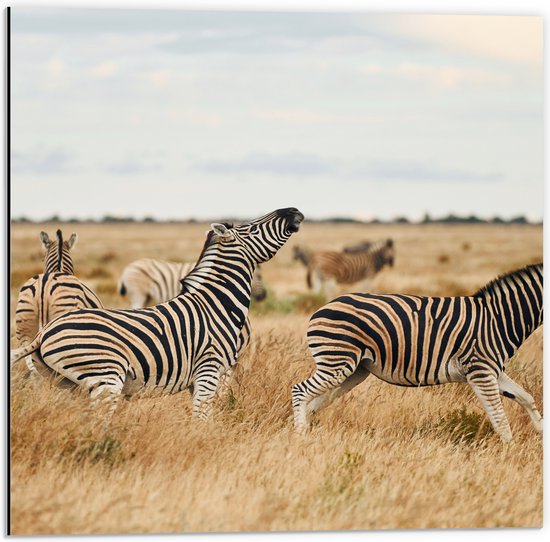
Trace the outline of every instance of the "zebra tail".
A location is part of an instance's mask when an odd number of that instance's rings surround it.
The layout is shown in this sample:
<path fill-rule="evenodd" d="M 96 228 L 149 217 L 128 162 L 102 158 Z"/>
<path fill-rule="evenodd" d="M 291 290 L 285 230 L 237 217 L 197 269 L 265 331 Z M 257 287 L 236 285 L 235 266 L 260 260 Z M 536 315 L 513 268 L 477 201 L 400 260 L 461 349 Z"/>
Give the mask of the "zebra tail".
<path fill-rule="evenodd" d="M 312 276 L 311 278 L 312 272 L 312 268 L 310 267 L 308 267 L 306 278 L 308 288 L 311 289 L 312 289 Z"/>
<path fill-rule="evenodd" d="M 20 360 L 21 359 L 34 352 L 40 347 L 41 339 L 41 333 L 38 333 L 35 337 L 32 342 L 27 345 L 11 351 L 10 360 L 11 364 Z"/>
<path fill-rule="evenodd" d="M 121 281 L 119 284 L 119 294 L 122 296 L 126 295 L 127 291 L 124 283 Z"/>

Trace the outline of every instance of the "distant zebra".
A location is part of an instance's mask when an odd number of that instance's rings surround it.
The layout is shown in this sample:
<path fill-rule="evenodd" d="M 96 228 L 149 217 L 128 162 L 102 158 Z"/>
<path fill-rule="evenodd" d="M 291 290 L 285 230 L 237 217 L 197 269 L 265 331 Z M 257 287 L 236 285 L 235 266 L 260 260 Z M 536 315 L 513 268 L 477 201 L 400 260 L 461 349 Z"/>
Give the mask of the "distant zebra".
<path fill-rule="evenodd" d="M 306 263 L 308 269 L 306 278 L 308 287 L 318 293 L 322 291 L 330 295 L 336 283 L 341 284 L 351 284 L 374 277 L 385 265 L 394 266 L 394 246 L 391 238 L 371 244 L 368 250 L 348 253 L 332 251 L 326 251 L 310 252 L 303 249 L 295 250 L 294 258 Z"/>
<path fill-rule="evenodd" d="M 346 253 L 353 253 L 362 252 L 368 250 L 372 247 L 373 243 L 373 242 L 366 240 L 356 244 L 344 247 L 343 252 Z"/>
<path fill-rule="evenodd" d="M 270 260 L 298 228 L 304 217 L 296 208 L 278 210 L 238 227 L 225 223 L 213 223 L 196 266 L 182 281 L 182 292 L 174 299 L 150 308 L 122 310 L 80 310 L 61 317 L 44 328 L 30 345 L 12 352 L 12 362 L 36 350 L 40 372 L 57 374 L 89 391 L 92 400 L 106 405 L 113 412 L 121 394 L 130 395 L 143 388 L 156 388 L 170 394 L 189 388 L 193 395 L 193 414 L 202 418 L 209 417 L 221 376 L 236 364 L 249 309 L 252 277 L 257 264 Z"/>
<path fill-rule="evenodd" d="M 506 364 L 525 340 L 543 321 L 543 264 L 524 267 L 495 279 L 470 297 L 426 297 L 403 295 L 348 294 L 331 301 L 312 316 L 307 333 L 308 345 L 316 364 L 316 372 L 308 379 L 292 387 L 295 427 L 301 431 L 307 429 L 309 414 L 320 409 L 358 385 L 371 373 L 389 383 L 404 386 L 423 386 L 455 382 L 468 382 L 483 406 L 495 430 L 503 441 L 511 441 L 512 435 L 499 394 L 517 401 L 527 411 L 537 431 L 542 431 L 542 419 L 531 396 L 504 373 Z"/>
<path fill-rule="evenodd" d="M 118 286 L 118 290 L 121 296 L 127 295 L 132 308 L 141 308 L 167 301 L 177 296 L 181 290 L 181 280 L 195 267 L 195 262 L 175 262 L 145 258 L 131 262 L 125 267 L 121 275 Z M 254 275 L 252 285 L 252 297 L 259 301 L 265 298 L 266 292 L 261 279 L 261 273 L 258 265 Z"/>
<path fill-rule="evenodd" d="M 21 347 L 29 344 L 41 328 L 52 320 L 69 311 L 81 308 L 101 308 L 102 304 L 94 292 L 73 275 L 74 267 L 70 252 L 78 237 L 73 233 L 68 241 L 64 241 L 61 230 L 56 230 L 57 239 L 51 241 L 45 232 L 40 232 L 40 238 L 46 251 L 44 259 L 44 273 L 35 275 L 26 281 L 20 289 L 15 315 L 16 337 Z M 29 370 L 35 371 L 30 355 L 26 360 Z"/>

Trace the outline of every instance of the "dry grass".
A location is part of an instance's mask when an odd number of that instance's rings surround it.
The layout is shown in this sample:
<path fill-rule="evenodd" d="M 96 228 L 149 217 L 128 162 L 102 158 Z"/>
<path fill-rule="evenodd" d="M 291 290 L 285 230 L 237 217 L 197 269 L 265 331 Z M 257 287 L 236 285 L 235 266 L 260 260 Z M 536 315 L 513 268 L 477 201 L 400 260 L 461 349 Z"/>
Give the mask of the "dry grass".
<path fill-rule="evenodd" d="M 397 388 L 372 378 L 316 416 L 313 431 L 306 436 L 295 435 L 291 428 L 290 385 L 309 375 L 313 367 L 304 340 L 309 314 L 322 300 L 305 293 L 305 269 L 291 260 L 291 246 L 297 243 L 334 249 L 367 238 L 393 237 L 396 243 L 396 266 L 380 274 L 372 284 L 372 290 L 442 295 L 470 293 L 499 273 L 542 259 L 542 228 L 519 226 L 331 226 L 306 224 L 274 260 L 263 267 L 270 295 L 264 305 L 252 307 L 253 340 L 250 351 L 241 361 L 230 392 L 218 400 L 214 421 L 204 424 L 190 420 L 190 396 L 186 393 L 168 397 L 142 397 L 122 404 L 108 433 L 101 433 L 87 410 L 87 397 L 25 378 L 22 363 L 13 369 L 11 385 L 11 517 L 13 534 L 73 533 L 131 533 L 369 529 L 459 527 L 538 526 L 542 524 L 542 440 L 521 408 L 508 400 L 505 404 L 516 442 L 505 449 L 490 428 L 480 407 L 467 385 L 455 385 L 418 389 Z M 126 302 L 116 295 L 116 281 L 125 263 L 146 256 L 177 260 L 196 259 L 204 238 L 205 225 L 76 225 L 62 227 L 66 234 L 76 230 L 80 237 L 74 252 L 76 272 L 99 293 L 106 307 L 124 307 Z M 36 271 L 39 230 L 54 231 L 57 226 L 17 225 L 12 227 L 12 315 L 19 285 Z M 540 329 L 522 348 L 510 365 L 509 374 L 533 394 L 542 412 L 542 333 Z"/>

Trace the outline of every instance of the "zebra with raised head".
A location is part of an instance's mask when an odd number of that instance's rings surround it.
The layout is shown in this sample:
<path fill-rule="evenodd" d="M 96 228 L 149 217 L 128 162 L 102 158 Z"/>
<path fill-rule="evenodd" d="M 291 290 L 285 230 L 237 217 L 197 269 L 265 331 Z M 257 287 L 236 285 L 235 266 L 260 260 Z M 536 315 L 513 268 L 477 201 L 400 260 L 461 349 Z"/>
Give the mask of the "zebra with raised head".
<path fill-rule="evenodd" d="M 12 353 L 12 362 L 34 351 L 39 361 L 38 371 L 57 374 L 87 390 L 93 401 L 108 405 L 110 414 L 114 411 L 121 394 L 130 395 L 143 388 L 157 388 L 168 394 L 190 388 L 193 392 L 193 416 L 208 418 L 221 376 L 234 366 L 243 341 L 243 328 L 246 324 L 250 301 L 252 277 L 256 266 L 271 259 L 299 227 L 304 217 L 296 208 L 278 209 L 262 217 L 236 227 L 226 223 L 214 223 L 208 235 L 202 252 L 195 267 L 182 281 L 182 292 L 174 299 L 151 308 L 120 310 L 79 310 L 59 318 L 43 329 L 31 344 Z"/>
<path fill-rule="evenodd" d="M 292 387 L 295 428 L 300 431 L 307 429 L 309 414 L 320 409 L 356 386 L 372 374 L 389 383 L 404 386 L 423 386 L 466 381 L 472 388 L 488 416 L 492 425 L 503 441 L 511 441 L 512 435 L 501 401 L 500 394 L 516 401 L 527 411 L 537 431 L 542 431 L 542 419 L 531 395 L 505 374 L 506 364 L 525 340 L 543 321 L 543 264 L 525 267 L 497 278 L 470 297 L 427 297 L 404 295 L 349 294 L 336 298 L 312 315 L 307 334 L 308 345 L 316 365 L 316 371 L 310 378 Z"/>
<path fill-rule="evenodd" d="M 131 262 L 125 267 L 118 284 L 118 290 L 120 295 L 128 297 L 132 308 L 141 308 L 167 301 L 177 296 L 181 290 L 181 281 L 195 266 L 196 262 L 175 262 L 145 258 Z M 266 297 L 266 291 L 262 281 L 259 265 L 254 273 L 251 292 L 254 300 L 261 301 Z"/>
<path fill-rule="evenodd" d="M 367 250 L 347 253 L 332 251 L 321 251 L 310 253 L 307 263 L 307 281 L 308 287 L 313 289 L 315 293 L 324 292 L 330 295 L 336 284 L 351 284 L 368 279 L 371 279 L 386 266 L 394 266 L 394 245 L 391 238 L 373 243 Z"/>
<path fill-rule="evenodd" d="M 50 240 L 46 232 L 40 232 L 40 238 L 45 249 L 44 264 L 44 273 L 35 275 L 26 281 L 20 288 L 15 315 L 16 338 L 21 346 L 29 344 L 41 328 L 54 319 L 67 312 L 81 308 L 101 308 L 102 304 L 97 295 L 74 275 L 74 266 L 70 252 L 78 239 L 74 232 L 67 241 L 63 240 L 62 232 L 58 229 L 56 233 L 56 239 Z M 35 372 L 30 355 L 26 360 L 29 370 Z"/>

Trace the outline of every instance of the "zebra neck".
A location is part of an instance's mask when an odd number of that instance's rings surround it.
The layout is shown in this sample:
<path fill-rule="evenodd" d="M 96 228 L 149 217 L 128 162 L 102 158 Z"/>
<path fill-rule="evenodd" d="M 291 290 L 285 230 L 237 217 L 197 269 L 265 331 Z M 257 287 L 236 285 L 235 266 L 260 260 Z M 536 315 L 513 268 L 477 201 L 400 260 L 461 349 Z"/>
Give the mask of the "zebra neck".
<path fill-rule="evenodd" d="M 195 267 L 185 278 L 182 283 L 183 288 L 181 295 L 192 294 L 202 295 L 208 298 L 208 303 L 219 312 L 224 312 L 230 316 L 232 322 L 239 328 L 243 325 L 248 314 L 250 303 L 252 279 L 255 268 L 255 263 L 236 251 L 230 255 L 222 253 L 218 244 L 207 249 Z"/>
<path fill-rule="evenodd" d="M 535 295 L 529 295 L 526 291 L 511 287 L 507 284 L 503 284 L 488 293 L 487 301 L 494 318 L 498 321 L 497 328 L 502 341 L 506 344 L 508 353 L 512 355 L 521 345 L 542 323 L 542 301 Z"/>

